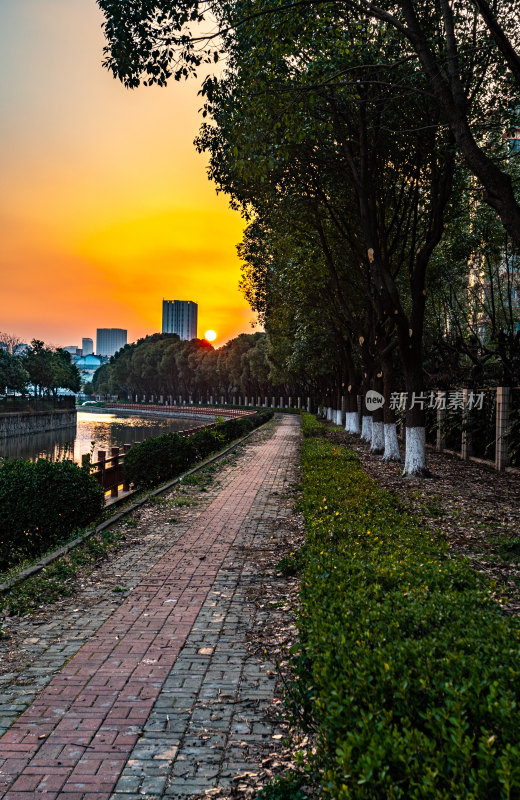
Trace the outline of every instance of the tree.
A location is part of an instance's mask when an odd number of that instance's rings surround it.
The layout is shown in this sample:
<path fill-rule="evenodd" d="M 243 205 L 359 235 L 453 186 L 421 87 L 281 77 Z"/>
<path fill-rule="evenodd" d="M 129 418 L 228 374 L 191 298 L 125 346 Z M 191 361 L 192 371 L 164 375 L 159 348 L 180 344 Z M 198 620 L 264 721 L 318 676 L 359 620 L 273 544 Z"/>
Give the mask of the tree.
<path fill-rule="evenodd" d="M 12 355 L 14 350 L 17 345 L 22 344 L 22 339 L 15 334 L 6 332 L 0 332 L 0 341 L 7 345 L 8 351 Z"/>
<path fill-rule="evenodd" d="M 302 250 L 283 226 L 282 215 L 314 229 L 315 247 L 320 247 L 332 286 L 329 325 L 347 328 L 351 339 L 342 356 L 346 363 L 354 338 L 362 341 L 363 373 L 368 385 L 378 381 L 378 390 L 392 386 L 394 363 L 393 352 L 397 343 L 408 394 L 406 472 L 419 474 L 425 471 L 424 408 L 413 399 L 421 397 L 424 390 L 422 352 L 428 264 L 443 234 L 445 213 L 450 199 L 455 165 L 452 136 L 441 125 L 438 112 L 425 97 L 423 77 L 409 64 L 399 38 L 362 17 L 338 31 L 330 19 L 301 14 L 288 25 L 283 41 L 263 42 L 261 55 L 264 68 L 258 73 L 259 44 L 250 46 L 258 33 L 245 25 L 236 32 L 225 77 L 213 85 L 207 108 L 214 122 L 204 126 L 197 146 L 211 152 L 210 175 L 246 214 L 254 214 L 271 230 L 284 230 L 283 237 L 293 250 L 285 253 L 285 288 L 293 282 L 294 265 Z M 374 451 L 383 451 L 385 418 L 377 413 L 372 444 Z M 391 65 L 395 77 L 390 87 L 383 78 Z M 402 87 L 414 83 L 415 92 L 403 92 Z M 273 252 L 268 250 L 268 263 L 273 263 Z M 269 292 L 262 277 L 261 292 Z"/>
<path fill-rule="evenodd" d="M 362 13 L 395 31 L 408 49 L 407 57 L 422 69 L 429 82 L 430 102 L 435 102 L 469 168 L 484 187 L 486 201 L 499 215 L 513 241 L 520 246 L 520 208 L 510 174 L 503 162 L 503 132 L 516 114 L 520 84 L 520 24 L 515 0 L 504 0 L 491 6 L 484 0 L 460 0 L 456 5 L 449 0 L 406 0 L 375 2 L 368 0 L 341 0 L 334 2 L 319 0 L 301 0 L 280 4 L 269 2 L 201 2 L 197 0 L 139 0 L 123 4 L 116 0 L 97 0 L 107 19 L 104 26 L 108 43 L 105 52 L 105 66 L 130 88 L 140 83 L 165 85 L 172 73 L 177 80 L 194 74 L 201 63 L 215 61 L 231 47 L 242 28 L 256 29 L 259 34 L 251 42 L 253 54 L 258 54 L 261 34 L 282 42 L 293 19 L 308 11 L 317 19 L 330 19 L 338 31 Z M 209 33 L 201 32 L 201 23 L 210 19 L 214 22 Z M 205 79 L 204 90 L 211 93 L 213 78 Z M 390 71 L 385 81 L 393 81 Z"/>
<path fill-rule="evenodd" d="M 79 392 L 81 387 L 81 377 L 77 366 L 73 363 L 69 352 L 58 347 L 52 354 L 51 364 L 53 373 L 51 387 L 53 394 L 57 394 L 58 389 L 66 389 L 73 392 Z"/>
<path fill-rule="evenodd" d="M 75 392 L 79 391 L 81 383 L 80 374 L 75 364 L 73 364 L 69 352 L 59 348 L 55 350 L 45 346 L 44 341 L 33 339 L 29 350 L 21 358 L 22 364 L 29 374 L 30 382 L 34 385 L 34 396 L 53 393 L 55 396 L 60 388 Z"/>
<path fill-rule="evenodd" d="M 53 385 L 53 377 L 52 350 L 46 347 L 42 340 L 33 339 L 31 342 L 31 347 L 23 357 L 24 366 L 29 374 L 31 382 L 34 388 L 34 393 L 35 397 L 41 395 Z"/>
<path fill-rule="evenodd" d="M 23 366 L 21 358 L 10 354 L 4 350 L 0 350 L 0 392 L 3 393 L 7 388 L 7 391 L 21 392 L 25 392 L 29 379 L 29 375 L 27 371 Z"/>

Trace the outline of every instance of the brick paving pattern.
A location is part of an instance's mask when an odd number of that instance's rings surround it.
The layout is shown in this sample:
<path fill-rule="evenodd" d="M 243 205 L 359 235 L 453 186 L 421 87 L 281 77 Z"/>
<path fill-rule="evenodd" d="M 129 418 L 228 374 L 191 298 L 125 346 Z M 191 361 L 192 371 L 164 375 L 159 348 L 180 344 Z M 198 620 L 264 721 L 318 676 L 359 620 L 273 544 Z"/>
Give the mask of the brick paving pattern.
<path fill-rule="evenodd" d="M 0 797 L 10 800 L 40 797 L 50 800 L 100 800 L 105 798 L 184 797 L 224 783 L 249 765 L 256 743 L 273 734 L 273 727 L 263 721 L 261 706 L 272 698 L 269 665 L 245 658 L 246 634 L 256 622 L 254 608 L 247 603 L 246 592 L 262 580 L 248 562 L 248 549 L 266 545 L 266 534 L 277 515 L 279 505 L 272 492 L 284 488 L 295 461 L 299 437 L 298 418 L 284 418 L 270 439 L 247 447 L 254 453 L 168 552 L 164 554 L 76 654 L 68 661 L 0 740 Z"/>

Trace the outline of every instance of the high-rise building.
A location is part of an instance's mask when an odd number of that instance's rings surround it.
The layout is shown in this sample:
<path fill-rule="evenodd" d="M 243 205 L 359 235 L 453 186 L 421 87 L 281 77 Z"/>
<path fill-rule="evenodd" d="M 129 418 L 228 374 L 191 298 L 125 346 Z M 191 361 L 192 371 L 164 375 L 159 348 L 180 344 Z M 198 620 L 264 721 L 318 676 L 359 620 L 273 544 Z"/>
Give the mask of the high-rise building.
<path fill-rule="evenodd" d="M 96 354 L 102 356 L 111 356 L 127 344 L 127 330 L 123 329 L 113 328 L 111 329 L 97 329 L 96 336 Z"/>
<path fill-rule="evenodd" d="M 162 333 L 174 333 L 178 334 L 181 340 L 190 340 L 197 337 L 197 324 L 198 304 L 192 301 L 173 300 L 175 301 L 163 300 L 162 321 Z"/>
<path fill-rule="evenodd" d="M 90 338 L 82 338 L 82 356 L 84 357 L 90 355 L 94 353 L 93 344 L 93 340 Z"/>

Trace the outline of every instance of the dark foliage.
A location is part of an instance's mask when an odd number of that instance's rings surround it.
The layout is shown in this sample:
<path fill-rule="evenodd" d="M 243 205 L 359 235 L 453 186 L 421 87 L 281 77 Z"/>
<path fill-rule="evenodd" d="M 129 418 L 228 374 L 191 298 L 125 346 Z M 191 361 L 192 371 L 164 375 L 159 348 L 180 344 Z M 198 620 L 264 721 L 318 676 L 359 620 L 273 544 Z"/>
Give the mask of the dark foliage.
<path fill-rule="evenodd" d="M 22 559 L 41 555 L 53 546 L 67 540 L 75 530 L 83 528 L 96 519 L 104 505 L 103 491 L 94 478 L 86 471 L 72 464 L 42 460 L 31 462 L 19 459 L 6 462 L 0 470 L 0 569 L 6 569 Z"/>
<path fill-rule="evenodd" d="M 233 419 L 219 424 L 214 428 L 205 428 L 187 438 L 175 433 L 170 433 L 157 437 L 152 437 L 141 443 L 134 446 L 125 457 L 124 467 L 126 479 L 137 488 L 150 488 L 164 481 L 175 478 L 194 464 L 222 448 L 226 444 L 242 436 L 270 419 L 274 412 L 267 410 L 251 416 Z"/>

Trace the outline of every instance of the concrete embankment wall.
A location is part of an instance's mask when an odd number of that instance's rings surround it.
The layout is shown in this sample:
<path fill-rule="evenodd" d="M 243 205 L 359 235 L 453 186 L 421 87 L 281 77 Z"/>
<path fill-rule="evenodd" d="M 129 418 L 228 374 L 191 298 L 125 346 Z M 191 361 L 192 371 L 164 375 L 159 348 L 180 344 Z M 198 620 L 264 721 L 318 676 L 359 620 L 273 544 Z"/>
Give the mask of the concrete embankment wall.
<path fill-rule="evenodd" d="M 9 437 L 56 430 L 76 425 L 76 410 L 72 409 L 57 409 L 50 411 L 30 412 L 18 413 L 0 414 L 0 439 Z"/>

